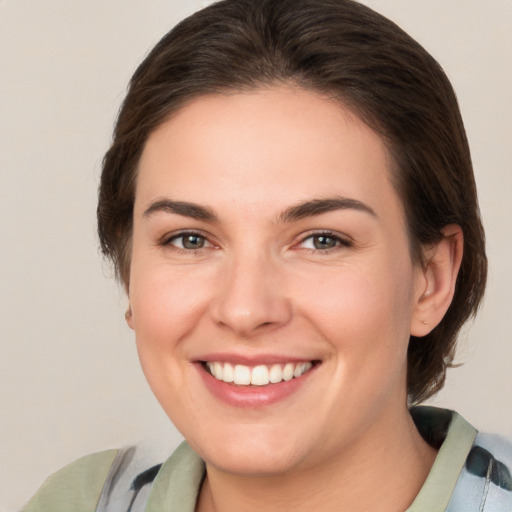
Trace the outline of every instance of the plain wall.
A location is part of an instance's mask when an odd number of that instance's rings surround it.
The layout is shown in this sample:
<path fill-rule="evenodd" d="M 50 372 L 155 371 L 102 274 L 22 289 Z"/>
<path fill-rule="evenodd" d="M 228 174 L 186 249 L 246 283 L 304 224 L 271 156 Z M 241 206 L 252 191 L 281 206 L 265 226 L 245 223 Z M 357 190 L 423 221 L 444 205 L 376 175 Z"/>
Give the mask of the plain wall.
<path fill-rule="evenodd" d="M 130 75 L 151 46 L 178 20 L 209 2 L 182 0 L 0 0 L 0 330 L 1 334 L 0 511 L 15 510 L 25 502 L 48 474 L 85 453 L 150 439 L 171 447 L 181 439 L 155 401 L 139 368 L 133 334 L 124 324 L 125 297 L 111 278 L 111 271 L 99 255 L 95 230 L 96 193 L 102 156 L 108 146 L 112 125 Z M 512 138 L 512 2 L 508 0 L 366 0 L 367 4 L 391 18 L 417 39 L 439 60 L 452 80 L 458 94 L 472 150 L 484 222 L 487 230 L 490 271 L 487 299 L 476 322 L 462 335 L 458 360 L 466 364 L 450 372 L 446 388 L 433 402 L 458 410 L 478 428 L 512 436 L 512 411 L 508 402 L 512 389 L 512 299 L 512 173 L 510 169 Z"/>

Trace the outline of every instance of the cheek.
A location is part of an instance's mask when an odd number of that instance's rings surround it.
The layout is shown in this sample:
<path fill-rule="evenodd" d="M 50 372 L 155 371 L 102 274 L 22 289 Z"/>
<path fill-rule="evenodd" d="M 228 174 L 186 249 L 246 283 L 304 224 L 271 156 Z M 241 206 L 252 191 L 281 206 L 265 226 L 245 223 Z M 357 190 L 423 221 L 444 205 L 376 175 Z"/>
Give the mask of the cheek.
<path fill-rule="evenodd" d="M 140 355 L 143 363 L 150 358 L 158 360 L 161 356 L 161 351 L 179 350 L 181 341 L 186 334 L 192 330 L 207 305 L 209 286 L 205 279 L 199 280 L 188 273 L 175 268 L 171 271 L 163 266 L 152 270 L 146 270 L 140 274 L 133 272 L 132 284 L 130 290 L 130 299 L 133 315 L 133 323 Z"/>
<path fill-rule="evenodd" d="M 317 326 L 324 338 L 334 345 L 337 351 L 356 354 L 371 358 L 386 356 L 390 358 L 399 354 L 403 358 L 407 348 L 409 336 L 412 301 L 412 281 L 410 273 L 397 265 L 385 265 L 380 268 L 372 264 L 365 266 L 352 266 L 337 270 L 322 280 L 301 280 L 295 295 L 300 298 L 298 306 L 302 316 L 306 317 L 310 323 Z"/>
<path fill-rule="evenodd" d="M 147 266 L 143 273 L 132 272 L 133 278 L 130 290 L 130 300 L 132 305 L 133 319 L 138 354 L 143 371 L 154 394 L 173 422 L 179 427 L 182 418 L 194 416 L 193 404 L 183 400 L 185 396 L 179 390 L 188 388 L 191 384 L 186 380 L 190 378 L 187 344 L 182 341 L 195 329 L 205 309 L 208 295 L 205 289 L 183 272 L 157 267 L 149 270 Z"/>

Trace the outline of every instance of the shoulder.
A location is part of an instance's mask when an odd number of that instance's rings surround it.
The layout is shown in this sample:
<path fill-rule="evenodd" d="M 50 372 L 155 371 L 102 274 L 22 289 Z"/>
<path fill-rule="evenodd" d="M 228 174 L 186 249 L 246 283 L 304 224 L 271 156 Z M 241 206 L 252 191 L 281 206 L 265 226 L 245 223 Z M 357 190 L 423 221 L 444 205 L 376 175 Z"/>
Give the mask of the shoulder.
<path fill-rule="evenodd" d="M 447 512 L 512 512 L 512 445 L 510 440 L 494 435 L 480 433 L 461 416 L 455 412 L 428 406 L 415 408 L 411 413 L 419 431 L 426 441 L 439 450 L 438 454 L 425 483 L 409 511 L 419 512 L 437 510 L 443 510 Z"/>
<path fill-rule="evenodd" d="M 150 446 L 139 445 L 117 450 L 108 450 L 83 457 L 65 467 L 47 479 L 22 512 L 101 512 L 128 510 L 135 512 L 146 510 L 175 510 L 179 512 L 194 511 L 195 502 L 205 471 L 203 462 L 185 441 L 167 458 L 162 456 L 162 449 L 154 449 Z"/>
<path fill-rule="evenodd" d="M 119 451 L 114 449 L 91 454 L 83 457 L 64 467 L 49 477 L 22 511 L 25 512 L 68 512 L 72 511 L 89 512 L 95 511 L 100 496 L 105 482 Z"/>
<path fill-rule="evenodd" d="M 474 510 L 470 506 L 470 500 L 477 511 L 487 512 L 510 512 L 512 508 L 512 478 L 511 474 L 512 462 L 512 442 L 508 439 L 495 435 L 479 433 L 467 457 L 451 502 L 455 510 Z"/>
<path fill-rule="evenodd" d="M 512 478 L 511 474 L 512 462 L 512 444 L 509 440 L 497 435 L 485 434 L 478 434 L 474 444 L 468 456 L 461 478 L 465 478 L 472 483 L 472 487 L 479 486 L 483 489 L 482 493 L 481 510 L 491 512 L 510 512 L 512 508 Z"/>

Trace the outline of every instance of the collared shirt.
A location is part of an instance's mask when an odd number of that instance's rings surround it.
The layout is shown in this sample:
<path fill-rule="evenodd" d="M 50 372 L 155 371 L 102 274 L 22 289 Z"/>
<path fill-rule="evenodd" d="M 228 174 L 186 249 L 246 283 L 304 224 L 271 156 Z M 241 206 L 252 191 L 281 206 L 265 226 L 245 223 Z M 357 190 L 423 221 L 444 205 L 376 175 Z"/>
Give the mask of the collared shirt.
<path fill-rule="evenodd" d="M 149 464 L 143 453 L 134 448 L 123 450 L 110 450 L 87 456 L 64 468 L 48 479 L 23 511 L 25 512 L 193 512 L 206 470 L 204 463 L 185 441 L 174 452 L 163 464 Z M 418 407 L 411 411 L 418 429 L 427 442 L 440 450 L 423 486 L 412 504 L 405 512 L 512 512 L 512 480 L 509 469 L 512 465 L 512 445 L 499 437 L 480 434 L 456 412 L 430 407 Z"/>

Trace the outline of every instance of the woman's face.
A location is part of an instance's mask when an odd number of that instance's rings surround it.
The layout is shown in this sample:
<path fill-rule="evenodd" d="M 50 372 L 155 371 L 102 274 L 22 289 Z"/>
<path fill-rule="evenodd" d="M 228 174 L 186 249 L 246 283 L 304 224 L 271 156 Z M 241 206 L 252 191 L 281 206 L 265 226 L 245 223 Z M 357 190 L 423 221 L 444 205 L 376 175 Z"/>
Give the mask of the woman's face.
<path fill-rule="evenodd" d="M 412 318 L 425 285 L 424 273 L 411 260 L 402 204 L 390 181 L 388 153 L 380 137 L 346 109 L 313 93 L 290 87 L 276 87 L 242 94 L 205 96 L 192 101 L 150 136 L 140 162 L 135 201 L 128 321 L 136 333 L 137 345 L 144 372 L 160 404 L 196 451 L 214 468 L 241 473 L 264 474 L 314 466 L 362 444 L 373 447 L 406 409 L 406 356 Z"/>

